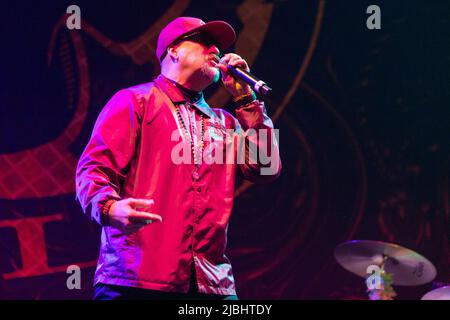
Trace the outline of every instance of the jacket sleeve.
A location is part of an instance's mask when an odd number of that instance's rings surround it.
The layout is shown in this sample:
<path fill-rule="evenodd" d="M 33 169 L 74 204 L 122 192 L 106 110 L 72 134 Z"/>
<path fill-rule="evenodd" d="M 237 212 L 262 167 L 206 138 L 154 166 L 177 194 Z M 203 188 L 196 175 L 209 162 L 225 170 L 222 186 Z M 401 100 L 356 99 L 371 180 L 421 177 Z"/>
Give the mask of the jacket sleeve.
<path fill-rule="evenodd" d="M 237 135 L 240 142 L 237 143 L 238 147 L 238 160 L 240 171 L 245 179 L 255 182 L 268 182 L 277 178 L 281 172 L 281 162 L 279 153 L 278 138 L 278 130 L 274 128 L 272 120 L 268 117 L 264 103 L 256 100 L 234 110 L 238 121 L 239 134 Z M 245 161 L 239 161 L 239 149 L 245 154 Z"/>
<path fill-rule="evenodd" d="M 101 210 L 104 204 L 110 199 L 120 200 L 120 188 L 124 180 L 131 160 L 134 154 L 141 120 L 138 103 L 131 92 L 123 90 L 115 94 L 103 109 L 96 122 L 90 139 L 79 160 L 76 171 L 76 195 L 85 213 L 92 219 L 102 225 Z"/>

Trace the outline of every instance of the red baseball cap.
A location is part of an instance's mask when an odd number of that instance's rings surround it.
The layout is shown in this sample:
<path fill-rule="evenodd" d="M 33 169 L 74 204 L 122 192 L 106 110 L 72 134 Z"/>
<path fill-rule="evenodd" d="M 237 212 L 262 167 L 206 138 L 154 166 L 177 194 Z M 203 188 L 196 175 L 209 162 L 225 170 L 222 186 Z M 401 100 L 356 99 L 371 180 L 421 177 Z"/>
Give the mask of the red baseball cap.
<path fill-rule="evenodd" d="M 231 25 L 223 21 L 213 21 L 205 23 L 203 20 L 192 17 L 178 17 L 163 28 L 159 35 L 157 43 L 156 54 L 159 60 L 159 62 L 169 46 L 182 36 L 195 32 L 203 32 L 207 34 L 219 45 L 221 50 L 225 50 L 235 42 L 236 38 L 236 34 Z"/>

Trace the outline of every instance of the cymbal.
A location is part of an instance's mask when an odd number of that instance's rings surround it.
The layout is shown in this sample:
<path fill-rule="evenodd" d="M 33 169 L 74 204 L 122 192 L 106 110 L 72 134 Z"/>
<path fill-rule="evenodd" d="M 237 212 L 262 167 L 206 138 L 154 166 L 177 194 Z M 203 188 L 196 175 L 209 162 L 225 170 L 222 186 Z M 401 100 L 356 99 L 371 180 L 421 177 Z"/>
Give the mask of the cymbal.
<path fill-rule="evenodd" d="M 422 300 L 450 300 L 450 286 L 445 286 L 431 291 L 425 294 L 421 299 Z"/>
<path fill-rule="evenodd" d="M 393 280 L 392 284 L 398 285 L 411 286 L 424 284 L 433 280 L 436 275 L 436 270 L 433 264 L 423 256 L 411 250 L 395 244 L 378 241 L 362 240 L 353 240 L 341 244 L 336 247 L 334 254 L 337 261 L 342 267 L 351 272 L 364 278 L 366 278 L 371 274 L 367 272 L 367 268 L 372 265 L 380 266 L 384 264 L 384 270 L 388 273 L 392 275 Z"/>

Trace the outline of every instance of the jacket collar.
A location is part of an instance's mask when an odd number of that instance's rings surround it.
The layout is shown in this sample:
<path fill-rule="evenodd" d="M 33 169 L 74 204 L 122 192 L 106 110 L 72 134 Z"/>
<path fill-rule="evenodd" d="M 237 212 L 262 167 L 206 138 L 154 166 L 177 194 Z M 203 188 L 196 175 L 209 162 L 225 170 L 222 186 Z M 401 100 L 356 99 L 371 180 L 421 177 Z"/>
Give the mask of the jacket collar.
<path fill-rule="evenodd" d="M 189 102 L 205 115 L 210 118 L 217 116 L 209 106 L 205 100 L 202 91 L 200 94 L 200 98 L 194 102 L 190 102 L 190 97 L 177 87 L 176 84 L 161 74 L 154 80 L 154 81 L 158 88 L 160 88 L 171 100 L 175 105 L 178 104 Z"/>

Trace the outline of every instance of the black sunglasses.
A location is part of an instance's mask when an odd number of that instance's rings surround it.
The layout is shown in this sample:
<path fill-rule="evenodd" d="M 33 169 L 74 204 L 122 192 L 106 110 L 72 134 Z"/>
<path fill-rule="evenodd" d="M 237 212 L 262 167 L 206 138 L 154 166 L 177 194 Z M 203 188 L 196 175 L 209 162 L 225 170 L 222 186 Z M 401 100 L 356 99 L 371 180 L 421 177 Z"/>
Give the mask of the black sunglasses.
<path fill-rule="evenodd" d="M 208 35 L 204 33 L 200 32 L 193 32 L 195 33 L 188 34 L 181 37 L 175 40 L 170 46 L 178 44 L 184 41 L 190 41 L 194 42 L 199 43 L 206 46 L 206 47 L 215 46 L 219 49 L 219 53 L 217 54 L 219 58 L 219 59 L 223 57 L 223 53 L 222 52 L 219 44 L 215 41 Z M 164 59 L 167 53 L 167 48 L 161 58 L 161 62 Z"/>

